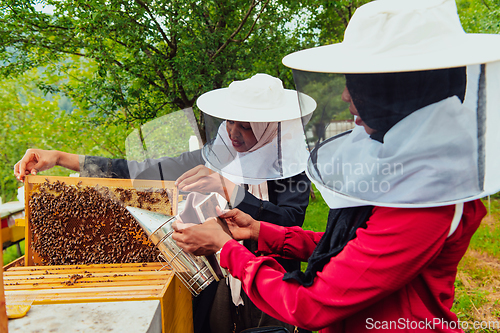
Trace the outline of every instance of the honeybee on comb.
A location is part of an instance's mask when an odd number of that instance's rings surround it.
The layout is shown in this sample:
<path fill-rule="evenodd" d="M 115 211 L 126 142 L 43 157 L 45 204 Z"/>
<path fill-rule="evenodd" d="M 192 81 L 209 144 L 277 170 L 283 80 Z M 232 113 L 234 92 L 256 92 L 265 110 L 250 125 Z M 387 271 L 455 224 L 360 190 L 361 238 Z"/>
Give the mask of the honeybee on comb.
<path fill-rule="evenodd" d="M 50 265 L 127 263 L 150 262 L 158 261 L 159 251 L 154 247 L 135 220 L 125 208 L 126 205 L 150 208 L 155 205 L 171 211 L 168 191 L 164 189 L 158 190 L 149 189 L 141 192 L 134 189 L 114 188 L 96 185 L 92 186 L 82 185 L 81 181 L 76 185 L 69 185 L 57 180 L 51 183 L 47 178 L 44 183 L 35 184 L 29 201 L 31 237 L 31 249 L 39 258 L 38 264 Z"/>

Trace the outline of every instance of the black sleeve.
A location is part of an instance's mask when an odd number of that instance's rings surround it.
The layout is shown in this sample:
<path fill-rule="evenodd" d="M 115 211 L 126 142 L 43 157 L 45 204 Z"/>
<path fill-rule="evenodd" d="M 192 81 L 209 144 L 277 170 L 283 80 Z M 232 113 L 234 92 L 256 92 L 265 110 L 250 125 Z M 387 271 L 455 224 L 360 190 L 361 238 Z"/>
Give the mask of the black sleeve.
<path fill-rule="evenodd" d="M 283 226 L 302 226 L 309 201 L 310 189 L 310 181 L 304 172 L 293 177 L 267 182 L 268 186 L 269 201 L 260 200 L 239 186 L 237 192 L 235 200 L 240 203 L 235 207 L 250 215 L 256 220 L 268 222 Z M 276 258 L 286 271 L 291 272 L 300 269 L 300 262 L 281 258 Z M 258 248 L 258 242 L 251 240 L 245 240 L 244 245 L 252 252 L 257 254 Z"/>
<path fill-rule="evenodd" d="M 250 215 L 256 220 L 268 222 L 283 226 L 302 226 L 309 201 L 310 187 L 310 181 L 304 172 L 295 176 L 280 180 L 268 181 L 269 201 L 260 200 L 245 190 L 240 186 L 236 195 L 236 202 L 242 201 L 235 207 Z"/>
<path fill-rule="evenodd" d="M 192 152 L 186 152 L 175 158 L 166 157 L 155 159 L 148 159 L 142 162 L 132 161 L 128 161 L 124 159 L 114 159 L 92 156 L 86 156 L 83 165 L 80 169 L 80 176 L 85 177 L 116 178 L 127 179 L 133 178 L 138 179 L 165 180 L 175 180 L 185 172 L 200 164 L 204 165 L 204 161 L 201 154 L 201 150 L 196 150 Z"/>

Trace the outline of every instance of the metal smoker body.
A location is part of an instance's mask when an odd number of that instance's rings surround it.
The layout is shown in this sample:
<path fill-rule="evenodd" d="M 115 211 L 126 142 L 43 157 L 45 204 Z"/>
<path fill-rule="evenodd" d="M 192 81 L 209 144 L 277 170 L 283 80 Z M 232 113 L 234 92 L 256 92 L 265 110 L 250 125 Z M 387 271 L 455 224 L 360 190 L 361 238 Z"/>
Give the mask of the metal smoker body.
<path fill-rule="evenodd" d="M 219 265 L 219 255 L 215 254 L 207 257 L 203 256 L 195 256 L 182 250 L 172 238 L 173 231 L 172 223 L 179 219 L 179 215 L 171 216 L 133 207 L 127 207 L 128 210 L 147 234 L 150 240 L 160 251 L 162 257 L 174 271 L 179 278 L 191 292 L 192 294 L 196 296 L 211 283 L 227 276 L 227 272 Z"/>

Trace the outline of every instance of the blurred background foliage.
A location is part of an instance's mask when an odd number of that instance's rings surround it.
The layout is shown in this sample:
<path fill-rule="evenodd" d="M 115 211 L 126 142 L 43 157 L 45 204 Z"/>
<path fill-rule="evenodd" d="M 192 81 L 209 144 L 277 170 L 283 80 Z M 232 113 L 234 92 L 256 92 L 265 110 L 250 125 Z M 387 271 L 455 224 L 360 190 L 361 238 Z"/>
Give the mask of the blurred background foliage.
<path fill-rule="evenodd" d="M 291 71 L 281 64 L 282 56 L 301 49 L 342 41 L 344 30 L 356 8 L 369 1 L 365 0 L 316 1 L 280 0 L 177 1 L 119 0 L 106 1 L 86 0 L 0 0 L 0 112 L 1 116 L 0 195 L 4 202 L 14 200 L 19 183 L 14 179 L 12 170 L 27 148 L 57 149 L 76 153 L 120 158 L 126 156 L 125 138 L 152 119 L 195 105 L 196 98 L 204 92 L 226 86 L 234 80 L 245 79 L 260 71 L 281 78 L 286 88 L 294 88 Z M 464 28 L 468 32 L 498 33 L 500 7 L 496 2 L 483 0 L 458 0 L 457 4 Z M 204 122 L 194 107 L 198 128 L 203 138 Z M 56 168 L 45 173 L 67 175 L 68 171 Z"/>

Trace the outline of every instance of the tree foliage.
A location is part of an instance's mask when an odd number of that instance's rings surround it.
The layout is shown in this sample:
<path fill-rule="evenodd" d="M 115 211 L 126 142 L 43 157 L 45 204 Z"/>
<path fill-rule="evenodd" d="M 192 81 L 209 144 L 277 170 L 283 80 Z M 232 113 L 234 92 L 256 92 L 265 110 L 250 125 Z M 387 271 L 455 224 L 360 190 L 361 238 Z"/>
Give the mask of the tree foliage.
<path fill-rule="evenodd" d="M 353 14 L 358 7 L 373 0 L 345 0 L 335 1 L 329 0 L 327 1 L 316 2 L 313 6 L 315 20 L 311 21 L 310 26 L 316 32 L 316 36 L 319 45 L 323 45 L 342 42 L 344 34 L 344 31 Z"/>
<path fill-rule="evenodd" d="M 123 126 L 108 124 L 98 126 L 88 121 L 90 112 L 73 104 L 70 109 L 65 109 L 66 102 L 64 96 L 58 95 L 45 94 L 36 87 L 35 83 L 40 76 L 45 76 L 46 82 L 55 84 L 62 78 L 55 76 L 49 76 L 41 70 L 34 69 L 15 79 L 5 79 L 0 82 L 0 192 L 3 202 L 14 200 L 17 192 L 18 183 L 13 174 L 13 166 L 22 158 L 27 148 L 55 149 L 74 153 L 114 157 L 125 157 L 125 149 L 123 139 L 129 131 Z M 68 176 L 70 172 L 61 168 L 55 168 L 45 173 L 50 174 Z"/>
<path fill-rule="evenodd" d="M 194 105 L 197 97 L 207 91 L 227 86 L 231 81 L 246 78 L 260 71 L 281 78 L 288 89 L 293 87 L 291 72 L 281 64 L 282 57 L 294 51 L 341 40 L 341 35 L 356 6 L 367 1 L 355 0 L 328 1 L 320 3 L 310 0 L 215 0 L 203 1 L 181 0 L 0 0 L 0 64 L 1 90 L 0 103 L 3 159 L 0 166 L 2 193 L 3 198 L 11 199 L 17 185 L 12 173 L 12 167 L 22 156 L 27 148 L 57 149 L 84 154 L 125 157 L 125 139 L 132 129 L 141 129 L 143 124 L 166 114 Z M 36 5 L 50 6 L 52 13 L 40 11 Z M 200 127 L 203 133 L 202 119 L 198 118 Z"/>
<path fill-rule="evenodd" d="M 102 120 L 112 118 L 121 122 L 142 123 L 166 113 L 192 106 L 201 93 L 214 89 L 224 87 L 233 80 L 245 78 L 259 70 L 281 77 L 288 75 L 279 61 L 295 46 L 293 34 L 287 27 L 287 22 L 293 21 L 293 15 L 303 8 L 300 1 L 241 0 L 219 1 L 113 0 L 109 1 L 91 0 L 47 0 L 42 3 L 53 6 L 53 15 L 34 10 L 34 0 L 1 0 L 0 5 L 0 37 L 2 41 L 0 59 L 11 64 L 1 68 L 1 75 L 12 75 L 22 73 L 28 69 L 45 66 L 46 71 L 65 72 L 73 69 L 73 63 L 65 61 L 70 54 L 85 58 L 96 67 L 94 75 L 82 78 L 74 84 L 53 85 L 41 84 L 45 91 L 62 91 L 95 111 L 96 119 Z"/>

